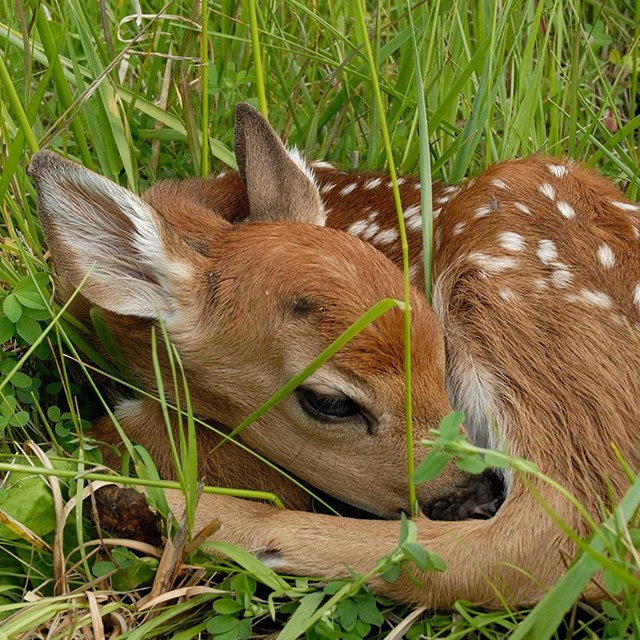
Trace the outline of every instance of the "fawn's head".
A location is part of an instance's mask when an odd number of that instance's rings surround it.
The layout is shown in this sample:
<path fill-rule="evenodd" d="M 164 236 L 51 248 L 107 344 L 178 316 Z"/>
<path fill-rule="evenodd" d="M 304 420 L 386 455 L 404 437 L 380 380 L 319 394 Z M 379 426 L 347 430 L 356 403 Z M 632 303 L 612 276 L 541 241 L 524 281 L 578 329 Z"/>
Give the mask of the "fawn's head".
<path fill-rule="evenodd" d="M 218 215 L 210 196 L 204 208 L 194 180 L 186 190 L 177 183 L 158 184 L 142 198 L 80 166 L 47 151 L 35 154 L 29 170 L 37 185 L 41 222 L 59 272 L 92 304 L 129 323 L 117 338 L 127 366 L 151 387 L 149 344 L 141 345 L 132 338 L 158 319 L 164 323 L 186 370 L 194 412 L 233 428 L 296 374 L 363 313 L 384 297 L 402 298 L 402 274 L 387 258 L 363 241 L 324 227 L 323 205 L 310 170 L 298 154 L 287 151 L 266 122 L 246 104 L 237 110 L 236 151 L 249 209 L 246 221 L 234 225 Z M 394 308 L 371 324 L 290 395 L 239 436 L 262 455 L 324 491 L 355 506 L 389 517 L 407 508 L 403 333 L 403 316 Z M 418 292 L 411 293 L 415 440 L 423 438 L 450 410 L 445 390 L 443 336 L 438 322 Z M 449 466 L 439 478 L 419 488 L 419 499 L 426 510 L 435 503 L 458 504 L 440 511 L 446 516 L 468 517 L 475 505 L 492 501 L 488 483 Z"/>

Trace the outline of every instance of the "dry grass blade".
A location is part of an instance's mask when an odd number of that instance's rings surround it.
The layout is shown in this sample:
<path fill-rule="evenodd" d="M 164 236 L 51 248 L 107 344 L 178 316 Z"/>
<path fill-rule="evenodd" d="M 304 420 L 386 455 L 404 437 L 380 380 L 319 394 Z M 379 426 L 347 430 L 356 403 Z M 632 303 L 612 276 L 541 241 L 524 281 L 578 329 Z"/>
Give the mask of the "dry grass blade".
<path fill-rule="evenodd" d="M 53 547 L 54 585 L 54 591 L 56 595 L 62 595 L 68 592 L 66 576 L 64 548 L 64 529 L 66 522 L 66 517 L 59 478 L 49 475 L 48 480 L 52 493 L 56 519 Z M 40 446 L 30 442 L 26 447 L 34 453 L 44 468 L 50 469 L 54 467 Z"/>
<path fill-rule="evenodd" d="M 145 611 L 158 605 L 172 600 L 185 599 L 199 595 L 206 594 L 225 594 L 229 592 L 205 586 L 187 586 L 164 592 L 152 598 L 145 599 L 137 607 L 139 611 Z"/>

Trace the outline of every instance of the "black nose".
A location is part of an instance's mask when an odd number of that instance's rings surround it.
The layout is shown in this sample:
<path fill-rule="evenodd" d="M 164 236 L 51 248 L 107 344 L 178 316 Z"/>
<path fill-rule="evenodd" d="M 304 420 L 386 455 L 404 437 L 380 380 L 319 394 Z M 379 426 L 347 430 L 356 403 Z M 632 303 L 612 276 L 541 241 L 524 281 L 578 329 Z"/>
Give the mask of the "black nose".
<path fill-rule="evenodd" d="M 505 499 L 505 486 L 502 476 L 495 472 L 488 471 L 475 476 L 469 475 L 466 482 L 453 488 L 449 493 L 434 500 L 421 503 L 421 507 L 426 516 L 433 520 L 443 520 L 447 521 L 471 519 L 488 519 L 494 517 Z"/>
<path fill-rule="evenodd" d="M 489 519 L 493 517 L 497 512 L 503 501 L 503 498 L 496 498 L 491 502 L 473 507 L 469 515 L 470 518 L 475 519 Z"/>

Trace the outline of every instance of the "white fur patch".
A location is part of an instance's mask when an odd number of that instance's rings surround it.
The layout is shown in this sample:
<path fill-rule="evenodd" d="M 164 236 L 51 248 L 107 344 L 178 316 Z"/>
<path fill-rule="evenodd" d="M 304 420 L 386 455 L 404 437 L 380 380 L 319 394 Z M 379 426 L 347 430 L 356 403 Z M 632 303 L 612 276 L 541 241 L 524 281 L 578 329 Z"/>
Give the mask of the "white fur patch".
<path fill-rule="evenodd" d="M 531 210 L 525 205 L 519 202 L 515 202 L 513 206 L 521 212 L 527 214 L 527 215 L 531 215 Z"/>
<path fill-rule="evenodd" d="M 478 219 L 484 217 L 489 214 L 491 210 L 491 206 L 482 206 L 475 210 L 474 215 L 475 218 Z"/>
<path fill-rule="evenodd" d="M 322 186 L 320 190 L 321 194 L 326 194 L 330 192 L 331 190 L 335 188 L 336 184 L 334 183 L 327 183 Z"/>
<path fill-rule="evenodd" d="M 312 170 L 300 152 L 296 147 L 291 148 L 287 148 L 286 150 L 289 157 L 292 161 L 311 182 L 315 187 L 316 183 L 315 175 Z"/>
<path fill-rule="evenodd" d="M 609 296 L 602 292 L 592 291 L 585 289 L 584 288 L 581 292 L 582 299 L 586 302 L 592 305 L 605 309 L 610 309 L 612 306 L 612 302 Z"/>
<path fill-rule="evenodd" d="M 555 243 L 552 240 L 544 239 L 538 242 L 537 256 L 543 264 L 548 265 L 557 258 L 557 251 Z"/>
<path fill-rule="evenodd" d="M 335 169 L 334 165 L 328 162 L 324 161 L 316 161 L 313 163 L 313 167 L 321 169 Z"/>
<path fill-rule="evenodd" d="M 634 302 L 640 311 L 640 283 L 637 283 L 634 289 L 633 298 Z"/>
<path fill-rule="evenodd" d="M 491 448 L 495 448 L 500 445 L 501 435 L 497 433 L 496 404 L 497 381 L 494 376 L 479 365 L 467 353 L 451 360 L 452 367 L 447 371 L 447 388 L 454 408 L 465 413 L 465 429 L 471 441 L 477 446 Z"/>
<path fill-rule="evenodd" d="M 442 234 L 440 229 L 437 229 L 434 236 L 434 245 L 436 250 L 439 250 L 441 246 L 442 238 Z"/>
<path fill-rule="evenodd" d="M 405 225 L 408 230 L 414 231 L 418 231 L 422 229 L 422 218 L 420 214 L 417 214 L 413 216 L 406 219 Z"/>
<path fill-rule="evenodd" d="M 367 228 L 362 232 L 361 237 L 365 240 L 370 240 L 379 232 L 380 228 L 378 224 L 374 222 L 369 222 Z"/>
<path fill-rule="evenodd" d="M 473 252 L 469 254 L 469 259 L 488 273 L 499 273 L 509 269 L 513 269 L 518 265 L 518 261 L 510 257 L 504 257 L 492 256 L 479 252 Z"/>
<path fill-rule="evenodd" d="M 359 236 L 363 234 L 368 228 L 370 224 L 368 220 L 358 220 L 350 225 L 347 229 L 347 233 L 355 236 Z"/>
<path fill-rule="evenodd" d="M 504 180 L 500 179 L 492 179 L 491 178 L 490 183 L 491 184 L 497 188 L 504 190 L 508 189 L 508 185 L 507 184 Z"/>
<path fill-rule="evenodd" d="M 453 228 L 453 235 L 457 236 L 461 234 L 466 226 L 466 222 L 463 221 L 456 224 Z"/>
<path fill-rule="evenodd" d="M 551 184 L 547 183 L 543 183 L 539 186 L 539 190 L 543 195 L 554 201 L 556 193 L 554 188 Z"/>
<path fill-rule="evenodd" d="M 512 232 L 504 232 L 499 235 L 499 245 L 506 250 L 517 252 L 521 252 L 526 245 L 525 239 L 520 235 L 516 233 Z"/>
<path fill-rule="evenodd" d="M 597 252 L 599 260 L 603 267 L 608 268 L 612 268 L 615 264 L 615 255 L 612 249 L 606 244 L 604 244 L 599 247 Z"/>
<path fill-rule="evenodd" d="M 534 279 L 534 287 L 538 290 L 545 290 L 549 287 L 548 286 L 546 282 L 543 278 L 538 278 Z"/>
<path fill-rule="evenodd" d="M 561 263 L 556 263 L 556 267 L 553 271 L 551 275 L 551 281 L 554 287 L 559 288 L 563 288 L 567 286 L 572 282 L 573 278 L 572 274 L 567 266 Z"/>
<path fill-rule="evenodd" d="M 382 182 L 382 178 L 378 177 L 370 179 L 368 179 L 364 184 L 364 189 L 366 190 L 370 190 L 376 188 L 380 186 Z"/>
<path fill-rule="evenodd" d="M 558 209 L 562 216 L 568 219 L 571 219 L 575 217 L 575 211 L 572 206 L 568 203 L 564 201 L 559 201 L 556 205 Z"/>
<path fill-rule="evenodd" d="M 421 211 L 421 209 L 420 205 L 412 205 L 408 207 L 403 211 L 403 217 L 406 219 L 410 218 L 416 215 L 420 215 Z"/>
<path fill-rule="evenodd" d="M 339 192 L 341 196 L 346 196 L 353 192 L 358 186 L 358 184 L 354 182 L 349 184 L 342 188 Z"/>
<path fill-rule="evenodd" d="M 509 289 L 503 289 L 499 291 L 499 295 L 504 301 L 508 302 L 513 300 L 514 296 L 513 292 Z"/>
<path fill-rule="evenodd" d="M 547 167 L 550 173 L 557 178 L 561 178 L 565 176 L 567 172 L 567 167 L 563 165 L 549 164 Z"/>
<path fill-rule="evenodd" d="M 384 245 L 391 244 L 399 239 L 399 233 L 394 229 L 388 229 L 378 232 L 377 235 L 373 239 L 374 244 Z"/>
<path fill-rule="evenodd" d="M 635 212 L 640 211 L 640 206 L 626 202 L 620 201 L 611 201 L 611 205 L 612 205 L 622 210 Z"/>

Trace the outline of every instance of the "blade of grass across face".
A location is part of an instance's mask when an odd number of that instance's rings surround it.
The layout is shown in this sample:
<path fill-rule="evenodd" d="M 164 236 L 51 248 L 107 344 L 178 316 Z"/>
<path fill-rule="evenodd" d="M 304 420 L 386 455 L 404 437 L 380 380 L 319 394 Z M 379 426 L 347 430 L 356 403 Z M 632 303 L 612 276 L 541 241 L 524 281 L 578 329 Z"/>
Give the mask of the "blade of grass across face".
<path fill-rule="evenodd" d="M 383 314 L 395 307 L 402 307 L 402 303 L 394 299 L 384 299 L 375 305 L 355 322 L 332 343 L 316 358 L 299 373 L 288 381 L 285 385 L 254 412 L 244 420 L 213 449 L 214 451 L 228 440 L 233 438 L 258 419 L 284 398 L 289 395 L 301 384 L 327 361 L 341 348 L 351 340 L 366 327 Z"/>
<path fill-rule="evenodd" d="M 386 120 L 386 113 L 376 71 L 376 65 L 370 43 L 366 26 L 364 10 L 361 0 L 357 0 L 354 4 L 356 11 L 356 25 L 369 67 L 371 74 L 372 87 L 380 118 L 381 129 L 391 178 L 396 209 L 402 250 L 404 290 L 403 304 L 404 336 L 405 402 L 408 487 L 412 515 L 416 516 L 417 510 L 415 484 L 413 479 L 414 471 L 411 378 L 411 318 L 409 264 L 408 245 L 405 225 L 390 137 Z"/>

